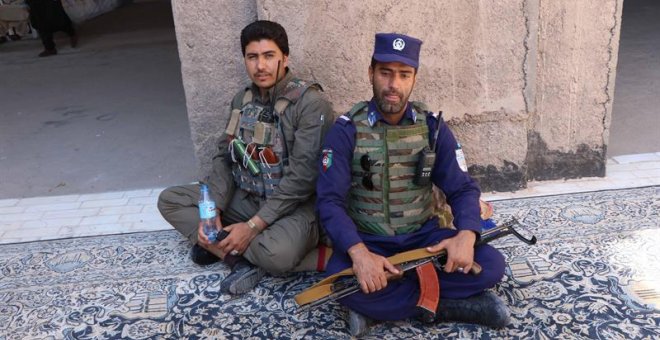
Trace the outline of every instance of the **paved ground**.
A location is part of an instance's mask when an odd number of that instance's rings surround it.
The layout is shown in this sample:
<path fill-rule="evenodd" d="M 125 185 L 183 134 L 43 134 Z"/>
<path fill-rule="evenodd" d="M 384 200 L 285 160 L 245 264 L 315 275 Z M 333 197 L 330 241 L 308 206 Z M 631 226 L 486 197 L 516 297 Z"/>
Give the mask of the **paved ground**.
<path fill-rule="evenodd" d="M 622 155 L 660 151 L 660 20 L 660 1 L 654 0 L 624 1 L 622 25 L 612 118 L 610 140 L 608 151 L 609 157 Z"/>
<path fill-rule="evenodd" d="M 158 195 L 163 188 L 110 192 L 95 194 L 83 194 L 15 199 L 0 199 L 0 244 L 88 236 L 127 233 L 144 231 L 167 230 L 172 228 L 161 216 L 157 210 L 156 203 Z M 510 193 L 485 193 L 483 197 L 486 201 L 566 193 L 570 193 L 660 185 L 660 152 L 616 157 L 608 161 L 607 176 L 603 178 L 587 178 L 571 180 L 532 182 L 526 190 Z"/>
<path fill-rule="evenodd" d="M 76 49 L 69 48 L 66 35 L 57 36 L 59 55 L 46 58 L 35 57 L 42 49 L 39 40 L 27 40 L 0 45 L 0 179 L 0 198 L 15 198 L 100 192 L 161 187 L 177 183 L 186 183 L 196 179 L 196 167 L 190 135 L 171 11 L 169 0 L 132 4 L 86 22 L 79 28 L 80 44 Z"/>

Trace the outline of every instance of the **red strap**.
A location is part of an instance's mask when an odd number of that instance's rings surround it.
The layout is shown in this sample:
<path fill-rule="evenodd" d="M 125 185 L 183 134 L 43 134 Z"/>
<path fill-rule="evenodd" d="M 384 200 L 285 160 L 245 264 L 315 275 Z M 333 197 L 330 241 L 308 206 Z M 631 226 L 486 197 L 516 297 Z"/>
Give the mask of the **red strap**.
<path fill-rule="evenodd" d="M 325 266 L 326 260 L 325 262 L 326 250 L 326 246 L 321 244 L 317 246 L 319 250 L 318 252 L 317 265 L 317 271 L 325 271 Z"/>

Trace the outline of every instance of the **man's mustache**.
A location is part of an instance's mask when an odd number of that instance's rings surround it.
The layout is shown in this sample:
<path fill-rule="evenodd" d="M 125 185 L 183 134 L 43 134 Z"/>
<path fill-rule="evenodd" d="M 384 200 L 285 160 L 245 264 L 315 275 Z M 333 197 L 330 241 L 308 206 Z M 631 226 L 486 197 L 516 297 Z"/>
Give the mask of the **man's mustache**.
<path fill-rule="evenodd" d="M 384 91 L 383 93 L 383 97 L 389 96 L 391 95 L 395 95 L 401 99 L 402 97 L 403 99 L 403 94 L 395 90 L 390 90 L 392 91 Z"/>

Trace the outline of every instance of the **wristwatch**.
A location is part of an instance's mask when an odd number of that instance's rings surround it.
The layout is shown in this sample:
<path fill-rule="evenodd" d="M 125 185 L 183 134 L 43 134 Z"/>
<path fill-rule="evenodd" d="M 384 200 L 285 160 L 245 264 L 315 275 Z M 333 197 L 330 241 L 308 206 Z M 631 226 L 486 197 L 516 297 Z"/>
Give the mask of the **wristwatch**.
<path fill-rule="evenodd" d="M 259 229 L 255 223 L 250 219 L 246 222 L 247 224 L 251 229 L 259 231 Z"/>

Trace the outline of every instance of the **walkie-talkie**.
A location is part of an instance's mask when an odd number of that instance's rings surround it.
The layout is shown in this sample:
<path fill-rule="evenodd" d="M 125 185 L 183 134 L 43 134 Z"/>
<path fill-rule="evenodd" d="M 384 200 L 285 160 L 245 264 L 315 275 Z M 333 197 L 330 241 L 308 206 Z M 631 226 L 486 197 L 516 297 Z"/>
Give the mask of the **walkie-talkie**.
<path fill-rule="evenodd" d="M 426 147 L 421 151 L 416 168 L 415 175 L 413 183 L 418 186 L 427 186 L 431 181 L 431 173 L 436 159 L 436 155 L 434 151 L 430 147 Z"/>
<path fill-rule="evenodd" d="M 440 127 L 438 122 L 435 133 L 433 138 L 430 142 L 430 147 L 426 147 L 420 152 L 420 156 L 418 160 L 415 172 L 415 176 L 413 180 L 413 183 L 418 186 L 427 186 L 431 181 L 431 174 L 436 159 L 435 148 Z"/>

